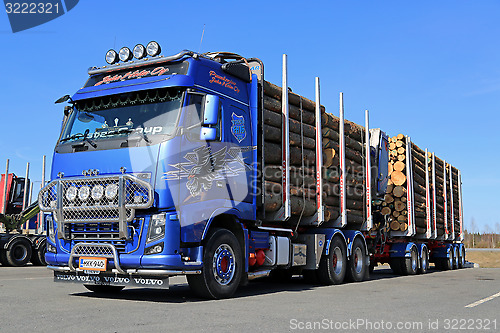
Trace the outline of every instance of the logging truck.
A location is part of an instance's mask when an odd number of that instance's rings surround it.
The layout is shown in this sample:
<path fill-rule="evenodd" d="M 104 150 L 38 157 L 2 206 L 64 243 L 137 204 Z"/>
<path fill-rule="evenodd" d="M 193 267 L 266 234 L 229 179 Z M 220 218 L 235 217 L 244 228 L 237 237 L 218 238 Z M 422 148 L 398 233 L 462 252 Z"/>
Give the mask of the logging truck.
<path fill-rule="evenodd" d="M 40 218 L 38 202 L 36 202 L 28 206 L 28 196 L 24 194 L 29 187 L 30 182 L 28 178 L 18 177 L 12 173 L 1 174 L 0 185 L 0 262 L 3 266 L 23 266 L 30 262 L 34 265 L 45 265 L 45 254 L 46 244 L 45 235 L 38 231 L 43 230 L 39 224 Z"/>
<path fill-rule="evenodd" d="M 288 85 L 286 58 L 284 54 L 282 88 L 265 80 L 263 61 L 224 52 L 197 53 L 186 50 L 171 56 L 162 56 L 158 42 L 106 52 L 106 66 L 89 68 L 87 83 L 74 94 L 61 97 L 56 103 L 68 102 L 64 109 L 62 128 L 53 156 L 51 180 L 39 193 L 40 210 L 51 214 L 46 259 L 56 282 L 78 282 L 93 292 L 117 292 L 128 286 L 168 288 L 169 276 L 185 275 L 190 287 L 197 295 L 207 298 L 231 297 L 239 286 L 260 277 L 284 280 L 299 275 L 312 282 L 330 285 L 366 279 L 376 263 L 388 262 L 397 274 L 425 273 L 433 260 L 439 268 L 450 269 L 463 266 L 461 184 L 458 170 L 413 144 L 407 135 L 391 137 L 379 129 L 369 129 L 367 111 L 365 127 L 345 120 L 342 93 L 338 117 L 328 112 L 320 103 L 319 78 L 315 81 L 316 95 L 313 101 L 292 92 Z"/>

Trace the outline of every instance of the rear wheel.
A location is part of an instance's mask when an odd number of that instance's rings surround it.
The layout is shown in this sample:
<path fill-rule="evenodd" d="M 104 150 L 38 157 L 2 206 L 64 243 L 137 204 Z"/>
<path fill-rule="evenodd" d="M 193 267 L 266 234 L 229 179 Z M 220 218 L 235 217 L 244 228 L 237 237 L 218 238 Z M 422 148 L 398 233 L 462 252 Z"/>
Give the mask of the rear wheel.
<path fill-rule="evenodd" d="M 317 271 L 317 276 L 320 283 L 326 285 L 331 285 L 340 284 L 343 282 L 346 275 L 347 267 L 347 249 L 344 241 L 339 237 L 334 237 L 330 244 L 329 252 L 328 255 L 322 256 L 319 267 Z"/>
<path fill-rule="evenodd" d="M 16 239 L 11 243 L 6 251 L 6 258 L 8 265 L 18 267 L 23 266 L 27 264 L 31 258 L 32 252 L 32 248 L 30 242 L 23 238 L 19 238 L 21 239 Z"/>
<path fill-rule="evenodd" d="M 418 271 L 420 274 L 424 274 L 427 273 L 429 266 L 429 256 L 427 248 L 424 247 L 422 250 L 422 257 L 420 260 L 420 266 Z"/>
<path fill-rule="evenodd" d="M 347 280 L 357 282 L 363 281 L 367 273 L 368 266 L 367 261 L 366 249 L 363 241 L 359 237 L 354 240 L 349 260 L 347 274 Z"/>
<path fill-rule="evenodd" d="M 84 287 L 91 291 L 96 293 L 107 294 L 112 294 L 120 292 L 125 287 L 123 286 L 119 286 L 99 285 L 92 285 L 84 284 Z"/>
<path fill-rule="evenodd" d="M 465 265 L 465 249 L 462 245 L 459 249 L 459 261 L 458 266 L 459 268 L 463 268 Z"/>
<path fill-rule="evenodd" d="M 46 260 L 45 262 L 46 242 L 43 242 L 38 248 L 32 255 L 31 257 L 31 261 L 34 265 L 39 266 L 43 266 L 47 265 Z"/>
<path fill-rule="evenodd" d="M 453 269 L 458 269 L 459 267 L 459 251 L 458 246 L 453 246 Z"/>
<path fill-rule="evenodd" d="M 187 279 L 190 287 L 194 293 L 201 297 L 213 299 L 227 298 L 232 296 L 238 287 L 242 276 L 243 266 L 242 253 L 240 245 L 234 234 L 228 230 L 224 229 L 216 229 L 207 242 L 204 253 L 204 261 L 202 274 L 196 275 L 188 275 Z"/>
<path fill-rule="evenodd" d="M 417 273 L 418 267 L 418 256 L 417 247 L 413 246 L 410 251 L 410 257 L 408 258 L 404 258 L 402 262 L 403 266 L 402 267 L 402 273 L 405 275 L 414 275 Z"/>

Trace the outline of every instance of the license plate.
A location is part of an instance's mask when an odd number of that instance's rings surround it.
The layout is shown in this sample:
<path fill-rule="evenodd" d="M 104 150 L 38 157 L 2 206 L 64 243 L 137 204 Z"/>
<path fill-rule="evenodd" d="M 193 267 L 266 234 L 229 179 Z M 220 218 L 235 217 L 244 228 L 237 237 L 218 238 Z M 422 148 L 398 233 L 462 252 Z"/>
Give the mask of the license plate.
<path fill-rule="evenodd" d="M 107 260 L 108 259 L 104 258 L 82 257 L 80 258 L 79 259 L 79 268 L 83 270 L 96 271 L 106 271 Z"/>

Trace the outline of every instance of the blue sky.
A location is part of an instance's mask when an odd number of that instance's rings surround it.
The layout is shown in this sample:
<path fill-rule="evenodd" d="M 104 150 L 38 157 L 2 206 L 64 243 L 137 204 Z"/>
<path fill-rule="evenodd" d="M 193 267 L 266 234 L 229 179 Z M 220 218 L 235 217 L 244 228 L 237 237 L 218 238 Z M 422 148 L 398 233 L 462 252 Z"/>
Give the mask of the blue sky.
<path fill-rule="evenodd" d="M 62 117 L 62 107 L 53 103 L 61 95 L 74 93 L 86 80 L 88 67 L 103 65 L 106 50 L 156 40 L 161 44 L 164 55 L 174 54 L 183 49 L 200 50 L 201 29 L 206 25 L 201 51 L 230 51 L 249 57 L 257 57 L 264 61 L 266 79 L 279 84 L 281 80 L 281 54 L 288 53 L 289 83 L 295 93 L 314 98 L 314 76 L 321 77 L 322 102 L 330 113 L 338 114 L 338 93 L 344 92 L 346 118 L 364 125 L 364 109 L 370 109 L 371 127 L 380 127 L 390 135 L 407 134 L 422 148 L 427 148 L 462 170 L 465 220 L 467 226 L 473 217 L 480 229 L 488 224 L 492 230 L 500 221 L 496 209 L 500 202 L 497 190 L 500 186 L 500 140 L 498 134 L 500 102 L 500 53 L 498 16 L 500 5 L 499 1 L 254 1 L 244 4 L 232 1 L 200 2 L 146 1 L 110 1 L 82 0 L 75 8 L 66 14 L 39 27 L 12 34 L 6 13 L 0 14 L 0 36 L 2 55 L 0 112 L 2 127 L 0 134 L 0 169 L 3 174 L 6 158 L 11 159 L 11 171 L 23 175 L 27 161 L 31 163 L 31 178 L 40 184 L 42 155 L 47 155 L 49 163 L 58 134 Z"/>

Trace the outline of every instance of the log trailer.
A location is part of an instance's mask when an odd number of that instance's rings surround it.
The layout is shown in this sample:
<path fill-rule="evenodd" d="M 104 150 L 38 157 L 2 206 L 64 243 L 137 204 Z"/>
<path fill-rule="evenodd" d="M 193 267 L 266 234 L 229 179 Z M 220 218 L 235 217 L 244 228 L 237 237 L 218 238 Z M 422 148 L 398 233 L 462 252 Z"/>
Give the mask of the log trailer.
<path fill-rule="evenodd" d="M 89 68 L 89 77 L 83 88 L 56 101 L 71 103 L 65 107 L 61 132 L 54 152 L 50 183 L 40 191 L 38 201 L 42 211 L 50 213 L 46 259 L 56 282 L 77 282 L 94 292 L 116 292 L 127 286 L 167 288 L 169 276 L 185 275 L 192 290 L 198 295 L 208 298 L 231 297 L 239 286 L 259 277 L 286 279 L 301 273 L 306 279 L 327 285 L 366 279 L 375 262 L 390 262 L 396 274 L 426 272 L 429 260 L 437 260 L 442 268 L 452 268 L 463 249 L 461 242 L 461 205 L 459 209 L 459 228 L 443 234 L 442 213 L 436 209 L 423 235 L 420 228 L 421 206 L 414 218 L 412 172 L 408 173 L 406 184 L 407 229 L 395 231 L 388 227 L 394 219 L 391 204 L 386 203 L 387 187 L 394 186 L 389 170 L 394 161 L 390 149 L 393 140 L 379 129 L 368 129 L 368 111 L 364 127 L 345 120 L 342 93 L 339 118 L 329 114 L 320 103 L 319 81 L 316 77 L 316 97 L 314 102 L 289 90 L 285 54 L 283 58 L 283 89 L 264 80 L 264 65 L 260 60 L 223 52 L 200 54 L 186 50 L 172 56 L 161 56 L 159 44 L 153 41 L 145 47 L 139 43 L 133 49 L 109 50 L 106 55 L 107 66 Z M 406 170 L 412 170 L 411 140 L 406 138 Z M 428 196 L 447 193 L 445 188 L 427 185 Z M 432 166 L 431 175 L 441 171 L 434 184 L 449 178 L 442 175 L 445 164 L 440 168 Z M 446 266 L 442 258 L 451 259 L 451 266 Z M 460 180 L 450 178 L 456 189 Z M 442 201 L 433 200 L 442 208 Z"/>
<path fill-rule="evenodd" d="M 31 220 L 36 218 L 38 224 L 39 207 L 38 202 L 35 202 L 23 210 L 23 203 L 26 199 L 25 195 L 25 184 L 29 189 L 29 178 L 26 182 L 25 178 L 19 177 L 10 172 L 6 178 L 4 173 L 1 175 L 0 186 L 1 191 L 0 194 L 0 229 L 3 227 L 4 231 L 0 230 L 0 262 L 4 266 L 23 266 L 30 262 L 35 265 L 46 265 L 45 258 L 44 259 L 46 244 L 45 235 L 36 233 L 34 229 L 26 229 L 27 233 L 23 233 L 22 227 Z"/>

